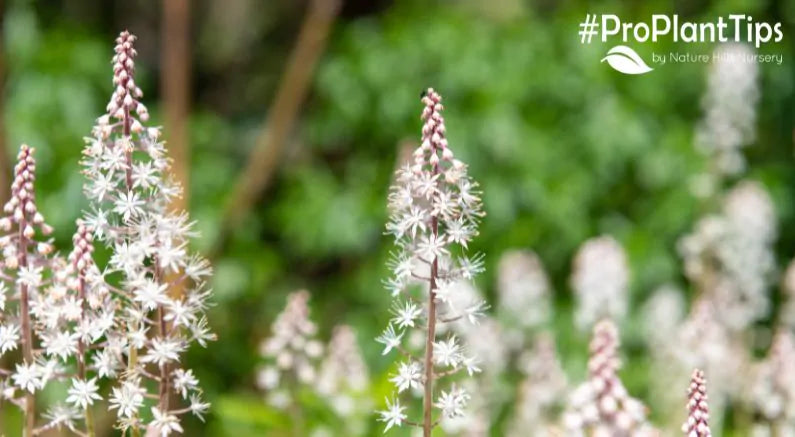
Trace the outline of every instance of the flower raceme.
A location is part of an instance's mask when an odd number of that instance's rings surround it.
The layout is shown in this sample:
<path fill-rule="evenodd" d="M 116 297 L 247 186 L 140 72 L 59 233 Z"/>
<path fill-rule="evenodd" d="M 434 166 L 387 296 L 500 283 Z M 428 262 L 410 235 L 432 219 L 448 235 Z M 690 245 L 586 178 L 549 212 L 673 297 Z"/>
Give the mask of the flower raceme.
<path fill-rule="evenodd" d="M 135 37 L 126 31 L 117 38 L 113 60 L 113 83 L 115 87 L 105 115 L 99 117 L 90 137 L 86 139 L 83 162 L 86 179 L 84 189 L 92 207 L 83 223 L 92 230 L 95 238 L 111 250 L 111 259 L 104 270 L 118 282 L 110 289 L 122 305 L 114 321 L 114 332 L 106 348 L 121 369 L 119 385 L 114 388 L 110 401 L 118 416 L 118 427 L 138 436 L 144 428 L 165 436 L 182 430 L 179 416 L 190 412 L 200 418 L 210 405 L 201 400 L 201 390 L 192 371 L 180 363 L 180 356 L 193 342 L 203 346 L 215 337 L 209 330 L 205 313 L 210 295 L 207 283 L 211 270 L 208 262 L 188 249 L 189 239 L 196 235 L 187 213 L 170 209 L 170 202 L 181 194 L 181 188 L 169 177 L 170 161 L 158 128 L 147 128 L 148 110 L 139 100 L 143 94 L 135 82 Z M 151 380 L 157 388 L 157 393 L 146 393 Z M 185 407 L 173 405 L 172 399 L 183 399 Z M 157 398 L 156 406 L 144 399 Z"/>
<path fill-rule="evenodd" d="M 588 363 L 588 380 L 572 392 L 568 410 L 563 418 L 567 436 L 626 437 L 652 437 L 657 435 L 655 430 L 646 422 L 646 407 L 638 400 L 629 395 L 617 373 L 620 367 L 618 355 L 619 340 L 617 327 L 608 318 L 595 324 L 590 345 L 590 357 Z"/>
<path fill-rule="evenodd" d="M 479 219 L 483 216 L 477 183 L 468 176 L 466 165 L 455 157 L 447 141 L 441 96 L 431 88 L 422 95 L 423 110 L 421 117 L 423 121 L 421 145 L 413 152 L 413 162 L 398 169 L 388 197 L 390 216 L 386 232 L 394 237 L 397 250 L 390 262 L 393 275 L 385 284 L 394 297 L 393 318 L 377 341 L 384 345 L 384 355 L 395 349 L 405 356 L 391 380 L 395 385 L 396 395 L 386 401 L 386 409 L 379 414 L 387 429 L 409 423 L 422 428 L 426 437 L 440 421 L 432 417 L 432 408 L 437 408 L 446 418 L 463 415 L 469 394 L 460 387 L 452 384 L 434 399 L 434 382 L 463 370 L 472 373 L 478 371 L 476 358 L 468 354 L 466 348 L 454 334 L 437 339 L 436 325 L 462 320 L 476 323 L 486 305 L 481 301 L 461 302 L 454 297 L 459 281 L 468 281 L 483 270 L 482 256 L 468 257 L 465 253 L 469 242 L 477 235 Z M 398 396 L 412 390 L 423 390 L 423 417 L 421 422 L 408 422 L 407 407 L 402 405 Z M 404 336 L 412 329 L 425 334 L 424 357 L 403 344 Z"/>
<path fill-rule="evenodd" d="M 286 307 L 276 318 L 271 327 L 271 335 L 260 343 L 259 352 L 266 363 L 257 370 L 257 385 L 264 392 L 266 401 L 276 409 L 291 413 L 292 427 L 296 434 L 327 435 L 326 424 L 309 428 L 301 417 L 311 415 L 314 411 L 305 409 L 309 403 L 314 409 L 321 405 L 342 421 L 341 428 L 338 432 L 348 436 L 364 435 L 367 429 L 366 419 L 372 407 L 367 390 L 369 386 L 368 371 L 357 342 L 355 331 L 349 325 L 336 326 L 328 344 L 325 348 L 316 337 L 318 326 L 310 319 L 309 300 L 309 291 L 301 290 L 288 295 Z M 321 402 L 302 402 L 308 394 L 315 395 Z"/>
<path fill-rule="evenodd" d="M 709 420 L 709 412 L 706 382 L 703 370 L 695 369 L 692 375 L 690 385 L 688 389 L 688 401 L 687 405 L 688 417 L 682 428 L 685 437 L 710 437 L 711 433 L 708 422 Z"/>
<path fill-rule="evenodd" d="M 37 316 L 53 309 L 37 304 L 43 299 L 45 287 L 53 287 L 53 272 L 55 265 L 52 255 L 52 246 L 49 240 L 37 240 L 37 237 L 47 237 L 52 231 L 37 208 L 34 185 L 36 173 L 35 149 L 22 145 L 17 156 L 10 198 L 4 207 L 5 216 L 0 219 L 0 227 L 4 234 L 0 239 L 2 251 L 0 301 L 0 356 L 21 347 L 22 355 L 15 363 L 5 362 L 10 367 L 0 372 L 0 385 L 3 389 L 3 399 L 20 407 L 24 416 L 23 436 L 30 437 L 34 434 L 37 420 L 35 406 L 35 395 L 54 377 L 59 364 L 57 358 L 43 352 L 36 343 L 47 342 L 46 333 L 38 329 Z M 57 348 L 63 352 L 71 351 L 75 342 L 67 337 L 49 338 L 50 348 L 56 343 L 63 344 Z"/>
<path fill-rule="evenodd" d="M 267 364 L 259 370 L 257 378 L 259 387 L 267 393 L 268 401 L 277 408 L 286 408 L 291 400 L 290 396 L 295 387 L 287 387 L 292 382 L 308 385 L 315 384 L 317 377 L 317 364 L 323 352 L 323 345 L 316 339 L 317 327 L 309 317 L 309 291 L 304 290 L 289 294 L 285 309 L 277 317 L 272 326 L 272 336 L 263 341 L 260 346 L 260 354 L 267 360 Z"/>

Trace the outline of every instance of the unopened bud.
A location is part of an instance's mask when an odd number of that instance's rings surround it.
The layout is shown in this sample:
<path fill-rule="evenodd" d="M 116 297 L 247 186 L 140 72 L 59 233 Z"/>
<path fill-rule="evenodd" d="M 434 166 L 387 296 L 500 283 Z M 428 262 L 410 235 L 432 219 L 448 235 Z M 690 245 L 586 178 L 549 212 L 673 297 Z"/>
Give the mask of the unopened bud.
<path fill-rule="evenodd" d="M 143 126 L 142 125 L 138 120 L 134 119 L 131 125 L 131 131 L 135 133 L 139 133 L 143 130 Z"/>
<path fill-rule="evenodd" d="M 18 259 L 14 256 L 10 256 L 5 258 L 5 263 L 6 267 L 10 269 L 14 269 L 18 268 Z"/>
<path fill-rule="evenodd" d="M 37 252 L 43 255 L 47 255 L 49 254 L 53 251 L 53 247 L 51 244 L 45 243 L 39 243 L 37 246 Z"/>

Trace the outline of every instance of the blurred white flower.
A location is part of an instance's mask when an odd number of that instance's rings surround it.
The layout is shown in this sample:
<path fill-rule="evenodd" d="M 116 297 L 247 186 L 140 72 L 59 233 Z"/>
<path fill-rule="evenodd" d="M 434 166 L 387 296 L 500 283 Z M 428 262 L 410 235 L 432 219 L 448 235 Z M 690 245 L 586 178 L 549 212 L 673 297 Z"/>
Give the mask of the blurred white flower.
<path fill-rule="evenodd" d="M 760 95 L 758 81 L 758 66 L 756 62 L 746 61 L 747 57 L 753 54 L 753 48 L 745 44 L 737 43 L 720 44 L 715 51 L 715 62 L 712 62 L 707 80 L 707 90 L 702 102 L 704 110 L 704 116 L 696 131 L 696 148 L 713 160 L 714 171 L 721 175 L 735 175 L 745 169 L 745 162 L 741 150 L 752 143 L 756 136 L 756 108 Z"/>
<path fill-rule="evenodd" d="M 7 352 L 7 351 L 16 349 L 19 339 L 19 326 L 15 325 L 0 325 L 0 354 Z"/>
<path fill-rule="evenodd" d="M 43 374 L 39 366 L 35 363 L 29 364 L 17 364 L 15 371 L 12 375 L 12 378 L 16 386 L 23 390 L 33 393 L 37 390 L 42 389 L 44 385 L 44 379 Z"/>
<path fill-rule="evenodd" d="M 434 405 L 441 410 L 443 415 L 448 418 L 452 418 L 464 416 L 464 410 L 470 398 L 470 396 L 464 389 L 454 386 L 448 391 L 442 391 Z"/>
<path fill-rule="evenodd" d="M 394 329 L 393 325 L 389 324 L 381 336 L 377 337 L 376 340 L 378 343 L 382 343 L 385 347 L 381 355 L 387 355 L 392 349 L 399 348 L 404 332 L 405 331 L 401 331 L 398 335 Z"/>
<path fill-rule="evenodd" d="M 180 368 L 173 371 L 174 388 L 183 398 L 187 398 L 189 393 L 196 390 L 199 382 L 191 369 L 185 370 Z"/>
<path fill-rule="evenodd" d="M 183 429 L 180 424 L 178 418 L 174 415 L 162 411 L 156 407 L 152 407 L 151 411 L 153 416 L 153 419 L 150 425 L 150 428 L 155 430 L 159 436 L 164 437 L 170 436 L 172 432 L 183 433 Z"/>
<path fill-rule="evenodd" d="M 795 374 L 791 371 L 795 356 L 795 337 L 789 329 L 780 329 L 775 335 L 767 357 L 762 361 L 754 365 L 751 377 L 748 383 L 746 398 L 754 413 L 759 426 L 767 428 L 775 434 L 795 429 Z"/>
<path fill-rule="evenodd" d="M 385 428 L 385 432 L 394 426 L 401 426 L 403 422 L 407 419 L 407 415 L 404 412 L 406 408 L 400 405 L 399 399 L 396 398 L 392 401 L 385 399 L 386 409 L 378 412 L 380 416 L 379 420 L 386 423 Z"/>
<path fill-rule="evenodd" d="M 685 315 L 685 300 L 682 291 L 673 285 L 666 284 L 657 288 L 649 299 L 643 305 L 641 309 L 644 334 L 651 348 L 663 348 L 677 340 L 671 333 L 676 331 Z"/>
<path fill-rule="evenodd" d="M 528 251 L 513 250 L 505 253 L 500 257 L 497 280 L 497 289 L 499 296 L 498 314 L 500 319 L 510 328 L 510 334 L 516 339 L 511 342 L 514 348 L 522 347 L 521 338 L 525 336 L 528 330 L 536 329 L 545 324 L 550 319 L 552 310 L 551 301 L 551 289 L 549 280 L 540 259 L 535 253 Z"/>
<path fill-rule="evenodd" d="M 422 384 L 422 377 L 420 364 L 416 362 L 400 363 L 397 374 L 389 380 L 394 383 L 399 393 L 407 389 L 420 388 Z"/>
<path fill-rule="evenodd" d="M 435 363 L 438 365 L 442 365 L 452 367 L 457 367 L 463 360 L 463 356 L 460 344 L 458 342 L 454 335 L 445 340 L 439 341 L 433 343 L 433 352 Z"/>
<path fill-rule="evenodd" d="M 511 437 L 518 437 L 529 435 L 544 437 L 551 437 L 556 435 L 555 425 L 558 421 L 557 413 L 565 397 L 568 386 L 567 379 L 557 355 L 554 340 L 550 334 L 545 333 L 538 336 L 532 348 L 523 359 L 522 372 L 526 375 L 519 388 L 518 397 L 507 435 Z"/>
<path fill-rule="evenodd" d="M 578 327 L 583 330 L 589 329 L 598 321 L 604 318 L 610 318 L 616 320 L 620 320 L 626 315 L 628 302 L 627 290 L 629 279 L 629 269 L 626 255 L 622 246 L 611 236 L 601 236 L 587 241 L 580 247 L 574 260 L 571 282 L 577 302 L 575 318 Z"/>
<path fill-rule="evenodd" d="M 258 379 L 259 387 L 267 392 L 272 405 L 286 406 L 290 402 L 284 403 L 284 397 L 292 394 L 288 387 L 278 387 L 282 381 L 295 380 L 303 384 L 311 384 L 316 382 L 317 372 L 317 362 L 324 350 L 321 344 L 315 337 L 318 327 L 309 319 L 309 291 L 303 290 L 289 294 L 285 308 L 277 317 L 271 327 L 271 336 L 262 341 L 260 345 L 260 353 L 268 364 L 260 370 Z"/>
<path fill-rule="evenodd" d="M 96 377 L 89 380 L 74 379 L 72 382 L 72 386 L 68 391 L 68 395 L 66 402 L 72 404 L 85 410 L 89 405 L 93 405 L 95 400 L 101 400 L 102 398 L 97 392 L 99 388 L 96 382 Z"/>
<path fill-rule="evenodd" d="M 129 379 L 122 382 L 119 387 L 113 387 L 110 399 L 110 409 L 118 409 L 118 413 L 120 417 L 130 418 L 136 415 L 141 407 L 144 405 L 144 400 L 145 390 L 140 387 L 138 380 L 133 379 Z"/>
<path fill-rule="evenodd" d="M 736 332 L 742 331 L 754 322 L 767 316 L 770 310 L 768 290 L 775 267 L 775 260 L 772 247 L 777 233 L 775 213 L 772 201 L 763 187 L 756 182 L 744 181 L 737 184 L 725 197 L 721 214 L 704 217 L 697 224 L 694 231 L 681 239 L 678 247 L 685 264 L 685 272 L 689 279 L 699 286 L 700 290 L 713 300 L 717 318 L 729 329 Z"/>
<path fill-rule="evenodd" d="M 328 404 L 335 413 L 344 420 L 343 429 L 339 432 L 347 435 L 363 435 L 367 427 L 367 421 L 371 419 L 372 403 L 369 390 L 369 372 L 362 356 L 356 337 L 355 331 L 349 325 L 341 325 L 334 328 L 331 339 L 326 349 L 327 353 L 321 363 L 314 389 Z M 412 378 L 412 372 L 402 368 L 399 373 L 400 377 Z M 416 383 L 409 381 L 408 386 L 413 387 Z"/>

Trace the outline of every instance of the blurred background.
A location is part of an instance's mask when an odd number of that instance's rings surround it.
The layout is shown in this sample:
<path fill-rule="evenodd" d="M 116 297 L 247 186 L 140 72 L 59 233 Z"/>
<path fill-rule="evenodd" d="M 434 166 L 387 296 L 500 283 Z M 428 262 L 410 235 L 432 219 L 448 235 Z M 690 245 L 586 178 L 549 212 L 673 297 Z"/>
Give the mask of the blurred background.
<path fill-rule="evenodd" d="M 387 193 L 394 169 L 416 146 L 420 131 L 420 91 L 431 85 L 444 96 L 450 145 L 482 187 L 486 218 L 470 250 L 485 253 L 487 270 L 475 283 L 500 317 L 500 257 L 509 250 L 533 250 L 549 276 L 551 308 L 538 330 L 552 333 L 563 370 L 572 388 L 585 379 L 589 333 L 575 327 L 576 295 L 570 280 L 577 248 L 589 238 L 610 234 L 624 249 L 628 266 L 627 315 L 620 320 L 624 366 L 621 375 L 629 392 L 649 404 L 651 420 L 661 427 L 684 420 L 684 404 L 669 417 L 652 388 L 661 371 L 645 323 L 649 301 L 660 286 L 673 291 L 685 314 L 701 290 L 683 266 L 682 239 L 696 230 L 700 217 L 721 211 L 722 196 L 743 181 L 764 189 L 772 203 L 771 265 L 761 288 L 770 305 L 747 326 L 750 360 L 763 360 L 786 299 L 780 279 L 795 251 L 795 164 L 793 160 L 795 0 L 769 0 L 612 2 L 492 0 L 434 1 L 336 0 L 122 1 L 3 1 L 2 12 L 2 185 L 6 189 L 15 150 L 23 142 L 38 148 L 40 208 L 56 230 L 57 241 L 65 248 L 84 205 L 79 161 L 84 140 L 112 93 L 110 61 L 113 39 L 124 28 L 139 36 L 137 74 L 154 125 L 162 125 L 178 174 L 187 188 L 184 201 L 203 236 L 193 244 L 213 261 L 215 302 L 209 321 L 220 339 L 207 349 L 191 350 L 187 358 L 214 406 L 205 424 L 190 418 L 185 434 L 192 436 L 340 435 L 338 413 L 309 393 L 293 394 L 302 406 L 300 432 L 295 417 L 274 406 L 257 386 L 258 370 L 264 362 L 258 349 L 290 292 L 306 288 L 318 339 L 327 343 L 335 326 L 345 323 L 353 329 L 370 376 L 362 435 L 381 435 L 383 426 L 372 413 L 392 391 L 388 380 L 395 367 L 395 356 L 381 357 L 381 346 L 374 341 L 389 320 L 390 295 L 383 287 L 392 240 L 383 234 Z M 676 13 L 692 21 L 712 21 L 718 14 L 747 13 L 758 21 L 783 22 L 784 41 L 762 47 L 761 53 L 783 54 L 784 63 L 738 73 L 749 84 L 748 98 L 726 102 L 710 96 L 739 82 L 710 84 L 711 64 L 692 63 L 660 66 L 650 74 L 626 77 L 600 62 L 609 44 L 581 44 L 576 31 L 585 14 L 605 12 L 640 22 L 654 13 Z M 739 114 L 750 132 L 736 143 L 745 165 L 728 172 L 715 171 L 715 157 L 698 144 L 712 106 Z M 509 392 L 489 411 L 487 435 L 507 435 L 519 402 Z M 716 435 L 745 435 L 757 416 L 730 402 Z M 642 57 L 686 48 L 668 41 L 634 46 Z M 523 373 L 511 364 L 499 374 L 504 384 L 516 386 Z M 716 46 L 695 43 L 685 50 L 710 54 Z M 683 397 L 686 380 L 673 395 Z M 392 435 L 411 435 L 405 426 Z"/>

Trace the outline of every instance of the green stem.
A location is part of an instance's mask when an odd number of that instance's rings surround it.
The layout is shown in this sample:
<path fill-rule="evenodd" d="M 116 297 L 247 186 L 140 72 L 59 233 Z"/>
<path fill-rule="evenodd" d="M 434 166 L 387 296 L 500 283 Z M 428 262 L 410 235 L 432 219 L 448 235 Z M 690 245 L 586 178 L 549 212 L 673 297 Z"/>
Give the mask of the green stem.
<path fill-rule="evenodd" d="M 95 437 L 95 429 L 93 416 L 92 411 L 90 406 L 88 406 L 85 411 L 85 415 L 86 433 L 87 437 Z"/>

